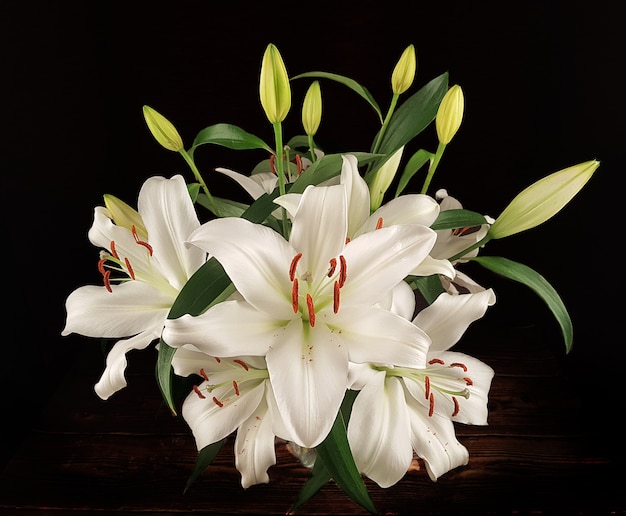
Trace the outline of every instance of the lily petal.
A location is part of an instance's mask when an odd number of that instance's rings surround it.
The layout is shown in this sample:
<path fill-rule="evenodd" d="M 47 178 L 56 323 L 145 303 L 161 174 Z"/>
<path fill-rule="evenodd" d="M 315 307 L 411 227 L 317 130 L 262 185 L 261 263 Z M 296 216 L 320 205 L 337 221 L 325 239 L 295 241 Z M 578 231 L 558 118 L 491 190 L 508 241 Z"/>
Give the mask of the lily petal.
<path fill-rule="evenodd" d="M 358 171 L 358 161 L 354 155 L 342 155 L 342 167 L 340 177 L 340 181 L 346 188 L 348 211 L 348 235 L 351 239 L 357 236 L 357 231 L 362 226 L 369 216 L 370 208 L 370 194 L 368 186 Z M 375 229 L 376 221 L 374 225 L 371 229 Z"/>
<path fill-rule="evenodd" d="M 260 172 L 249 176 L 224 168 L 215 168 L 215 171 L 223 174 L 235 180 L 253 199 L 257 199 L 266 193 L 271 193 L 275 187 L 278 181 L 278 177 L 270 172 Z"/>
<path fill-rule="evenodd" d="M 404 225 L 411 224 L 424 225 L 428 227 L 435 221 L 440 211 L 440 206 L 433 198 L 427 195 L 419 194 L 410 194 L 401 196 L 391 200 L 379 208 L 367 218 L 359 229 L 357 235 L 365 232 L 374 231 L 378 224 L 379 219 L 382 219 L 383 227 L 395 225 Z"/>
<path fill-rule="evenodd" d="M 416 304 L 415 293 L 405 281 L 401 281 L 386 295 L 384 299 L 380 301 L 377 305 L 381 309 L 389 311 L 394 314 L 398 315 L 407 320 L 411 320 L 414 314 Z"/>

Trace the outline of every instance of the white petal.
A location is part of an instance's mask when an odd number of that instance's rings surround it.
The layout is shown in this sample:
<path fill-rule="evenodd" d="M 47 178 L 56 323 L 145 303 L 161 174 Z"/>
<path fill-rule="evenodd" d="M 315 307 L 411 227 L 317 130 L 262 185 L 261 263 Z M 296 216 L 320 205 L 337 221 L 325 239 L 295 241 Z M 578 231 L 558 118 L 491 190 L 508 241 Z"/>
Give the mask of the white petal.
<path fill-rule="evenodd" d="M 181 289 L 189 278 L 204 262 L 206 258 L 205 254 L 199 248 L 188 248 L 184 244 L 191 233 L 200 226 L 196 213 L 185 182 L 182 176 L 177 175 L 169 179 L 158 177 L 150 177 L 142 186 L 138 199 L 138 209 L 148 233 L 148 240 L 153 250 L 153 259 L 157 261 L 164 275 L 175 288 Z"/>
<path fill-rule="evenodd" d="M 479 293 L 452 295 L 445 292 L 439 295 L 433 303 L 419 312 L 413 322 L 428 334 L 433 342 L 430 351 L 436 351 L 447 350 L 459 341 L 471 323 L 482 317 L 495 300 L 494 292 L 490 289 Z"/>
<path fill-rule="evenodd" d="M 415 294 L 411 287 L 404 281 L 402 281 L 390 291 L 381 302 L 377 303 L 378 307 L 391 312 L 402 317 L 407 320 L 411 320 L 413 317 L 416 303 Z"/>
<path fill-rule="evenodd" d="M 410 437 L 410 425 L 401 382 L 398 378 L 385 378 L 385 372 L 380 372 L 372 377 L 368 383 L 361 389 L 354 402 L 347 430 L 349 444 L 359 471 L 374 481 L 382 488 L 390 487 L 396 483 L 405 475 L 413 457 L 413 453 Z"/>
<path fill-rule="evenodd" d="M 456 277 L 457 272 L 451 262 L 446 259 L 436 259 L 429 255 L 410 273 L 412 275 L 421 276 L 442 275 L 451 279 Z"/>
<path fill-rule="evenodd" d="M 429 418 L 427 410 L 411 397 L 407 395 L 406 400 L 409 412 L 412 435 L 412 446 L 416 453 L 424 460 L 428 474 L 432 481 L 436 481 L 438 477 L 459 466 L 466 465 L 469 460 L 469 452 L 456 438 L 453 423 L 448 419 L 435 414 Z"/>
<path fill-rule="evenodd" d="M 277 321 L 265 313 L 257 310 L 247 303 L 239 301 L 225 301 L 214 306 L 201 315 L 193 316 L 186 314 L 176 319 L 170 319 L 166 320 L 162 338 L 169 346 L 178 347 L 188 344 L 192 344 L 201 351 L 213 356 L 222 357 L 231 357 L 243 355 L 262 356 L 284 336 L 286 322 Z"/>
<path fill-rule="evenodd" d="M 342 158 L 342 168 L 340 176 L 340 180 L 346 189 L 348 212 L 348 231 L 347 233 L 350 238 L 357 236 L 357 231 L 368 218 L 370 209 L 370 194 L 368 186 L 358 171 L 358 161 L 354 155 L 344 155 Z"/>
<path fill-rule="evenodd" d="M 303 194 L 290 193 L 277 197 L 273 202 L 286 209 L 288 213 L 293 219 L 296 214 Z"/>
<path fill-rule="evenodd" d="M 90 337 L 115 338 L 131 336 L 145 330 L 154 331 L 158 335 L 173 302 L 173 298 L 154 288 L 149 285 L 135 281 L 130 281 L 123 284 L 112 286 L 112 292 L 108 292 L 104 287 L 90 286 L 84 286 L 77 289 L 70 294 L 66 300 L 67 320 L 62 335 L 67 335 L 75 333 Z"/>
<path fill-rule="evenodd" d="M 295 320 L 290 323 L 282 340 L 269 350 L 266 357 L 269 372 L 278 408 L 283 418 L 287 430 L 296 444 L 309 448 L 315 447 L 326 437 L 333 424 L 347 388 L 348 378 L 348 366 L 347 351 L 338 338 L 323 325 L 317 325 L 313 328 L 307 327 L 303 330 L 303 323 L 299 320 Z"/>
<path fill-rule="evenodd" d="M 215 171 L 223 174 L 235 180 L 253 199 L 257 199 L 263 195 L 272 191 L 278 180 L 277 176 L 269 172 L 263 173 L 259 173 L 249 176 L 224 168 L 216 168 Z"/>
<path fill-rule="evenodd" d="M 341 291 L 341 302 L 369 305 L 380 301 L 388 291 L 401 281 L 428 255 L 436 237 L 434 232 L 425 226 L 415 225 L 397 225 L 366 233 L 349 242 L 342 252 L 347 262 L 347 280 Z"/>
<path fill-rule="evenodd" d="M 106 368 L 97 384 L 95 386 L 95 390 L 98 396 L 104 400 L 108 399 L 111 395 L 125 387 L 127 384 L 124 374 L 127 364 L 126 353 L 131 350 L 139 350 L 144 349 L 159 336 L 149 332 L 145 332 L 130 338 L 116 342 L 109 352 L 106 359 Z"/>
<path fill-rule="evenodd" d="M 439 204 L 430 196 L 421 194 L 411 194 L 407 195 L 403 195 L 392 200 L 383 205 L 368 217 L 360 228 L 358 234 L 375 230 L 380 218 L 384 227 L 388 227 L 394 225 L 404 225 L 411 224 L 424 225 L 428 227 L 435 221 L 439 214 L 440 208 Z"/>
<path fill-rule="evenodd" d="M 347 226 L 346 197 L 344 185 L 337 185 L 326 187 L 318 187 L 310 186 L 305 189 L 293 223 L 290 240 L 293 247 L 303 254 L 298 269 L 302 271 L 309 271 L 315 280 L 323 277 L 328 269 L 330 259 L 337 256 L 345 245 Z"/>
<path fill-rule="evenodd" d="M 272 430 L 272 422 L 266 401 L 264 397 L 254 412 L 239 427 L 235 441 L 235 464 L 237 469 L 241 474 L 241 484 L 244 489 L 256 484 L 269 483 L 268 468 L 276 464 L 275 445 L 275 436 Z"/>
<path fill-rule="evenodd" d="M 208 221 L 190 236 L 190 242 L 208 252 L 218 260 L 237 289 L 247 301 L 258 309 L 272 314 L 281 319 L 288 319 L 293 316 L 291 297 L 292 284 L 289 277 L 289 270 L 291 262 L 297 253 L 284 238 L 270 228 L 236 217 L 230 217 Z"/>
<path fill-rule="evenodd" d="M 340 309 L 337 319 L 337 326 L 341 328 L 340 337 L 344 345 L 348 349 L 350 361 L 358 363 L 369 362 L 381 364 L 388 364 L 405 367 L 421 368 L 425 366 L 426 356 L 430 343 L 430 338 L 420 329 L 409 321 L 397 315 L 375 307 L 367 308 L 366 307 Z"/>
<path fill-rule="evenodd" d="M 196 392 L 192 391 L 183 403 L 182 414 L 191 429 L 196 441 L 196 445 L 199 450 L 228 436 L 253 414 L 263 399 L 265 389 L 264 385 L 265 381 L 260 381 L 255 385 L 246 389 L 241 388 L 238 396 L 229 388 L 220 386 L 209 393 L 205 390 L 209 382 L 204 382 L 198 386 L 200 392 L 205 393 L 205 398 L 201 398 Z M 213 397 L 224 405 L 219 407 Z"/>

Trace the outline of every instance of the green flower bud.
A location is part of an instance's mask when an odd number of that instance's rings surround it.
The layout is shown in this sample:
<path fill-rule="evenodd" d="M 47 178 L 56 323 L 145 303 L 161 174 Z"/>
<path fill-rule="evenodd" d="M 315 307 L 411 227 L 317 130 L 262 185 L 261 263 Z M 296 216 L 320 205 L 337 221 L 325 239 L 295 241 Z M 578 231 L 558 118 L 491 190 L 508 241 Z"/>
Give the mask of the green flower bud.
<path fill-rule="evenodd" d="M 286 118 L 291 106 L 291 93 L 288 75 L 284 63 L 280 54 L 275 45 L 269 43 L 263 57 L 260 76 L 260 99 L 262 106 L 269 121 L 273 124 L 282 122 Z"/>
<path fill-rule="evenodd" d="M 315 80 L 310 86 L 305 96 L 302 111 L 302 124 L 307 135 L 315 135 L 320 125 L 322 112 L 322 104 L 321 91 L 319 81 Z"/>
<path fill-rule="evenodd" d="M 148 235 L 141 216 L 138 212 L 126 203 L 113 195 L 106 194 L 103 196 L 105 205 L 111 214 L 111 218 L 116 225 L 123 227 L 131 231 L 134 225 L 138 237 L 146 241 Z"/>
<path fill-rule="evenodd" d="M 162 115 L 147 105 L 143 105 L 143 111 L 144 117 L 150 131 L 157 141 L 166 149 L 177 152 L 184 150 L 182 139 L 173 124 Z"/>
<path fill-rule="evenodd" d="M 532 228 L 546 221 L 558 212 L 578 193 L 591 177 L 600 164 L 600 161 L 592 160 L 562 170 L 547 176 L 533 184 L 518 194 L 497 218 L 489 230 L 489 236 L 494 239 L 506 237 Z"/>
<path fill-rule="evenodd" d="M 404 51 L 394 69 L 391 80 L 393 93 L 398 95 L 404 93 L 412 85 L 416 71 L 416 58 L 414 46 L 410 44 Z"/>
<path fill-rule="evenodd" d="M 436 128 L 440 144 L 446 145 L 450 142 L 460 127 L 464 111 L 464 98 L 462 90 L 459 85 L 454 85 L 445 94 L 440 104 L 436 117 Z"/>
<path fill-rule="evenodd" d="M 373 179 L 369 182 L 370 198 L 370 210 L 373 212 L 381 206 L 384 196 L 395 176 L 399 166 L 402 156 L 404 147 L 400 147 L 375 173 Z"/>

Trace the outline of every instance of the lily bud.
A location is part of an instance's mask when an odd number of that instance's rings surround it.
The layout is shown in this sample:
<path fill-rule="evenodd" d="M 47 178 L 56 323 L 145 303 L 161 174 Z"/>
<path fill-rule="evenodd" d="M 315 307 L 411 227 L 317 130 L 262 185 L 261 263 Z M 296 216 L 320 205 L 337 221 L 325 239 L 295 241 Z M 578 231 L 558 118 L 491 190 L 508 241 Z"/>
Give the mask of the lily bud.
<path fill-rule="evenodd" d="M 157 141 L 166 149 L 177 152 L 184 150 L 182 139 L 173 124 L 162 115 L 147 105 L 143 105 L 143 115 L 150 131 Z"/>
<path fill-rule="evenodd" d="M 314 81 L 310 86 L 305 96 L 302 111 L 302 123 L 307 135 L 314 135 L 317 131 L 321 122 L 322 108 L 322 104 L 321 91 L 319 81 Z"/>
<path fill-rule="evenodd" d="M 489 230 L 489 236 L 494 239 L 506 237 L 534 227 L 546 221 L 558 212 L 578 193 L 591 177 L 600 164 L 600 161 L 592 160 L 562 170 L 547 176 L 533 184 L 518 194 L 497 218 Z"/>
<path fill-rule="evenodd" d="M 143 239 L 147 239 L 148 235 L 141 216 L 138 212 L 126 203 L 113 195 L 107 194 L 103 195 L 105 206 L 110 212 L 112 221 L 118 226 L 123 227 L 132 232 L 133 225 L 138 236 Z"/>
<path fill-rule="evenodd" d="M 404 51 L 394 69 L 391 80 L 393 93 L 398 95 L 404 93 L 412 85 L 416 71 L 416 59 L 415 50 L 413 45 L 409 45 Z"/>
<path fill-rule="evenodd" d="M 260 76 L 260 100 L 263 108 L 269 121 L 273 124 L 282 122 L 286 118 L 291 106 L 291 93 L 288 75 L 282 58 L 276 46 L 270 43 L 267 47 L 263 57 Z"/>
<path fill-rule="evenodd" d="M 402 156 L 404 147 L 401 147 L 377 170 L 369 184 L 370 196 L 370 210 L 373 212 L 381 206 L 384 196 L 395 176 L 399 166 Z"/>
<path fill-rule="evenodd" d="M 439 142 L 445 146 L 449 143 L 459 129 L 462 119 L 464 111 L 464 98 L 462 90 L 459 85 L 454 85 L 445 94 L 439 106 L 435 121 Z"/>

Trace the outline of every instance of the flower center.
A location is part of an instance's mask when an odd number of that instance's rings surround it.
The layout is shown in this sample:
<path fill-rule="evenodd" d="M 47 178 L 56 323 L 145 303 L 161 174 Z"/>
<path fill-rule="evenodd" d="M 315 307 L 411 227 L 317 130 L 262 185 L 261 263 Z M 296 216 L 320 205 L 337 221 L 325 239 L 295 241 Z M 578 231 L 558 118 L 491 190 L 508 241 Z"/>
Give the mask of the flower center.
<path fill-rule="evenodd" d="M 311 271 L 298 274 L 298 266 L 302 257 L 302 253 L 298 253 L 293 258 L 289 268 L 289 278 L 292 283 L 291 300 L 294 313 L 301 313 L 304 320 L 308 321 L 310 326 L 314 328 L 316 321 L 316 314 L 332 303 L 333 313 L 338 313 L 340 306 L 340 292 L 347 279 L 347 263 L 344 255 L 329 260 L 329 267 L 327 273 L 314 286 Z"/>

